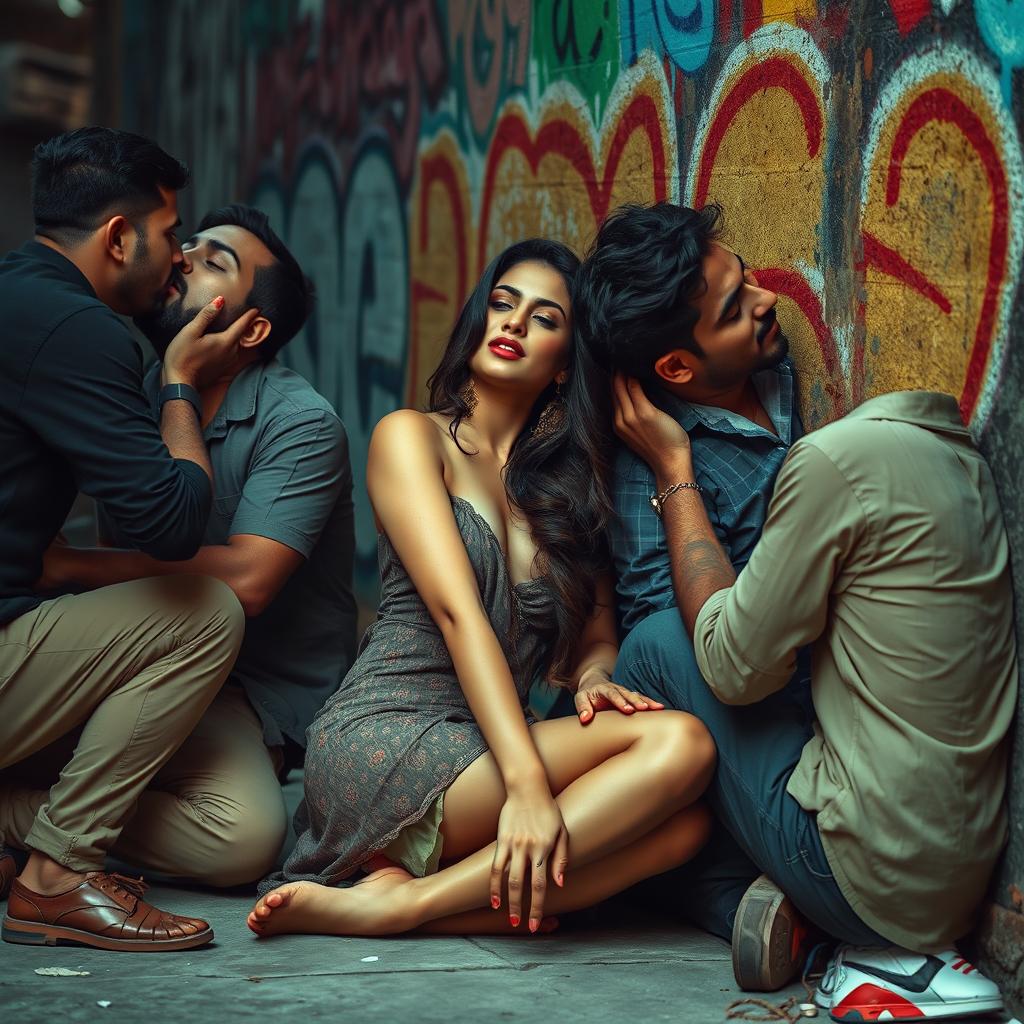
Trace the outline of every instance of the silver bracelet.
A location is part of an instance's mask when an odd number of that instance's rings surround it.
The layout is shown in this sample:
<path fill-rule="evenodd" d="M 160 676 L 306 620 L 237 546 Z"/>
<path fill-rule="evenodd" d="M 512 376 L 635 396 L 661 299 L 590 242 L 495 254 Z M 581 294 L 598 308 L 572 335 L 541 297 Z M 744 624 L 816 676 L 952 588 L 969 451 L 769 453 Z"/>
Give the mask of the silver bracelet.
<path fill-rule="evenodd" d="M 700 494 L 704 493 L 702 487 L 695 482 L 680 482 L 670 486 L 659 494 L 652 495 L 649 500 L 652 507 L 659 518 L 663 516 L 663 505 L 666 499 L 677 492 L 684 489 L 691 489 L 695 490 Z"/>

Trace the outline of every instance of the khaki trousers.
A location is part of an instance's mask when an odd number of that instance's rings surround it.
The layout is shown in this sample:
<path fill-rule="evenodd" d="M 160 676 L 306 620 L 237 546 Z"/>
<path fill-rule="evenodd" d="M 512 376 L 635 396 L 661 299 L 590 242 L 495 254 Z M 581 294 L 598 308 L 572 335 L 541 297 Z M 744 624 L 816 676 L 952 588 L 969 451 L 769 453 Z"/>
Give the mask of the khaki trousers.
<path fill-rule="evenodd" d="M 287 830 L 286 810 L 273 758 L 264 742 L 262 725 L 241 688 L 229 684 L 222 689 L 190 735 L 155 776 L 141 796 L 135 813 L 126 823 L 110 853 L 135 867 L 215 886 L 248 884 L 269 874 L 277 862 Z M 12 845 L 21 846 L 47 796 L 46 791 L 74 744 L 74 733 L 0 775 L 0 830 Z"/>
<path fill-rule="evenodd" d="M 0 768 L 9 768 L 81 726 L 76 745 L 22 839 L 22 845 L 39 851 L 73 870 L 99 870 L 147 785 L 195 727 L 227 677 L 241 642 L 245 622 L 239 603 L 226 584 L 201 576 L 169 576 L 141 580 L 48 601 L 0 628 Z"/>

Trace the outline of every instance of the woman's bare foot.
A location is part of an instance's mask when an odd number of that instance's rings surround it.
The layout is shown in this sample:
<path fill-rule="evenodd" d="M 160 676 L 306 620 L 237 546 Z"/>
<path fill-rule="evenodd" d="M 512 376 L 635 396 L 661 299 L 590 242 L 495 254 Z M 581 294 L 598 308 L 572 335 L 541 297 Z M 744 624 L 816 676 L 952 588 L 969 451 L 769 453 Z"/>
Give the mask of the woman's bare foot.
<path fill-rule="evenodd" d="M 363 936 L 397 934 L 416 927 L 411 894 L 403 892 L 414 880 L 409 873 L 398 867 L 387 867 L 371 874 L 350 888 L 334 888 L 307 881 L 286 883 L 261 898 L 247 918 L 247 926 L 260 937 L 277 934 L 304 933 Z"/>

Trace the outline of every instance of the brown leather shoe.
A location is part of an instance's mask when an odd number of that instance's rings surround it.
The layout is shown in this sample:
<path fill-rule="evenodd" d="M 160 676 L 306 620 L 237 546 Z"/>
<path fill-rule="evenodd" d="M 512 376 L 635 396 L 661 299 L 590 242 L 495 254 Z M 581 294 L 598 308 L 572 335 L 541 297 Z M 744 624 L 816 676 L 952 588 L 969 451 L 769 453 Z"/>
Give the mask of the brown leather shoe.
<path fill-rule="evenodd" d="M 12 884 L 18 873 L 18 866 L 13 852 L 9 847 L 4 846 L 0 848 L 0 900 L 6 899 Z"/>
<path fill-rule="evenodd" d="M 8 942 L 35 945 L 82 945 L 110 951 L 169 951 L 190 949 L 209 943 L 215 935 L 206 921 L 169 914 L 143 901 L 144 883 L 116 873 L 96 873 L 66 892 L 51 896 L 38 894 L 28 889 L 18 880 L 14 880 L 2 929 L 2 938 Z"/>

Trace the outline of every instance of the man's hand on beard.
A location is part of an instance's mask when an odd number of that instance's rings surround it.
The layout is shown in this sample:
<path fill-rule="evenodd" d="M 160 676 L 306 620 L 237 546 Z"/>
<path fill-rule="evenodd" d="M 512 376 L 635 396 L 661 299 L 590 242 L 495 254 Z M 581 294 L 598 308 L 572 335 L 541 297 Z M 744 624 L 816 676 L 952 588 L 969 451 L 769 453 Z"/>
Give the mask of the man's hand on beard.
<path fill-rule="evenodd" d="M 162 383 L 185 383 L 201 390 L 230 371 L 240 355 L 240 341 L 259 314 L 259 310 L 254 308 L 246 310 L 222 330 L 213 330 L 224 308 L 224 298 L 219 296 L 199 310 L 195 317 L 174 336 L 163 355 Z"/>

